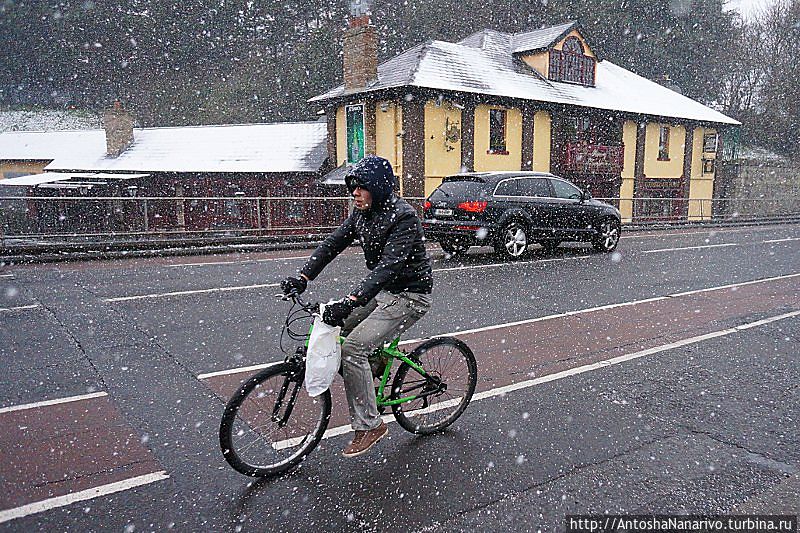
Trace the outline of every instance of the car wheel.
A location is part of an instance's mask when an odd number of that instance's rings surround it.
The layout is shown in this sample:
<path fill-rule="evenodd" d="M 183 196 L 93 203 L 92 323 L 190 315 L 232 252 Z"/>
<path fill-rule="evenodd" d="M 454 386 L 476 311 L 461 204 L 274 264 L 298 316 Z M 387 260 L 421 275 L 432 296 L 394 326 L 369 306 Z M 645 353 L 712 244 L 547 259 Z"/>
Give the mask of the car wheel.
<path fill-rule="evenodd" d="M 443 239 L 438 242 L 442 248 L 444 252 L 454 255 L 464 253 L 470 248 L 470 245 L 466 243 L 460 242 L 456 240 Z"/>
<path fill-rule="evenodd" d="M 619 242 L 621 230 L 620 222 L 614 219 L 605 219 L 600 225 L 595 236 L 592 241 L 593 248 L 600 252 L 610 252 L 614 250 Z"/>
<path fill-rule="evenodd" d="M 497 253 L 507 258 L 516 259 L 522 257 L 527 250 L 529 244 L 527 227 L 523 222 L 517 221 L 510 221 L 505 224 L 499 233 L 494 246 Z"/>

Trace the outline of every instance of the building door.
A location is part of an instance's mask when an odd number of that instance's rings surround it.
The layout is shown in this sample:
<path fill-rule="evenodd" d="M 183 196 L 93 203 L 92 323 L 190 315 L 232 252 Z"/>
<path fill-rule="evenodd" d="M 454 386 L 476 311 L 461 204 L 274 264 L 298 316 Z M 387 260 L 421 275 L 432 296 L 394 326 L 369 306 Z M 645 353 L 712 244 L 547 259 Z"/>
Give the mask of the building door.
<path fill-rule="evenodd" d="M 552 133 L 551 168 L 553 173 L 568 180 L 589 191 L 596 198 L 610 198 L 618 196 L 621 179 L 624 151 L 622 144 L 622 134 L 621 123 L 618 119 L 609 120 L 609 117 L 595 116 L 566 116 L 554 119 L 553 134 Z"/>

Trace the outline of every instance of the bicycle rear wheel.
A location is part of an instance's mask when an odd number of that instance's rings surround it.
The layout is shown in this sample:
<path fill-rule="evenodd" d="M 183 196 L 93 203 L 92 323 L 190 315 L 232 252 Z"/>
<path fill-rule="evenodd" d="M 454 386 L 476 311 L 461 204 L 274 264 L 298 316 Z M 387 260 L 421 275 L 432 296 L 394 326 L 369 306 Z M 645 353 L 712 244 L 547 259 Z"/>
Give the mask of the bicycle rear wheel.
<path fill-rule="evenodd" d="M 477 380 L 477 366 L 474 355 L 467 345 L 458 339 L 450 337 L 442 337 L 428 340 L 411 352 L 408 357 L 421 364 L 428 376 L 423 376 L 406 363 L 401 364 L 393 381 L 391 399 L 397 399 L 413 396 L 421 396 L 413 400 L 392 406 L 394 416 L 401 427 L 416 434 L 429 434 L 441 431 L 459 418 L 469 403 L 474 393 Z"/>
<path fill-rule="evenodd" d="M 221 421 L 219 437 L 223 455 L 231 466 L 244 475 L 258 477 L 274 476 L 285 472 L 299 463 L 314 449 L 321 439 L 330 419 L 331 407 L 330 390 L 312 399 L 303 388 L 304 367 L 295 363 L 282 363 L 267 368 L 246 380 L 233 395 L 227 404 Z"/>

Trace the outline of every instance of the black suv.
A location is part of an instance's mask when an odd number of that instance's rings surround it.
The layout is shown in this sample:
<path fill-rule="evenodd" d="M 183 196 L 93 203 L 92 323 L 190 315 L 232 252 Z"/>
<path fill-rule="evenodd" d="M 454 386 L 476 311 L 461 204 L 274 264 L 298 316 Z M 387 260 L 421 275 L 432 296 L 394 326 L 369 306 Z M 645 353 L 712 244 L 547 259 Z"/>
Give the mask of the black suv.
<path fill-rule="evenodd" d="M 537 243 L 550 250 L 555 248 L 563 241 L 589 241 L 597 251 L 609 252 L 615 249 L 619 240 L 621 227 L 620 213 L 615 207 L 595 199 L 568 181 L 547 173 L 531 172 L 484 172 L 461 174 L 447 177 L 425 202 L 423 226 L 427 237 L 438 241 L 447 253 L 465 252 L 472 245 L 493 245 L 498 253 L 510 258 L 522 257 L 530 244 Z"/>

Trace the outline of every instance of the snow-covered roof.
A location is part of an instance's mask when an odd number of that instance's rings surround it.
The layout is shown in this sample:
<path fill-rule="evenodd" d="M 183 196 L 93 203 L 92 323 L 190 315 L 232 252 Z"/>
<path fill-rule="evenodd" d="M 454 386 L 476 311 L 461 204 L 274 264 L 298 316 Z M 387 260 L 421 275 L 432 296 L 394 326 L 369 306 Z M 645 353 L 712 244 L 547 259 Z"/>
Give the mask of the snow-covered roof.
<path fill-rule="evenodd" d="M 67 157 L 87 159 L 105 153 L 105 130 L 84 130 L 82 131 L 64 131 L 8 132 L 0 133 L 0 160 L 35 160 L 39 161 L 54 160 Z"/>
<path fill-rule="evenodd" d="M 134 129 L 134 142 L 117 158 L 106 156 L 105 132 L 101 130 L 45 132 L 12 132 L 0 133 L 0 160 L 52 160 L 45 170 L 86 170 L 168 172 L 251 172 L 258 173 L 315 172 L 321 168 L 327 155 L 327 124 L 323 122 L 286 123 L 152 128 Z"/>
<path fill-rule="evenodd" d="M 99 116 L 83 110 L 9 110 L 0 112 L 0 132 L 9 131 L 37 131 L 60 130 L 77 130 L 96 129 L 103 126 Z"/>
<path fill-rule="evenodd" d="M 577 21 L 572 21 L 567 23 L 559 25 L 511 35 L 511 48 L 512 52 L 517 53 L 539 50 L 546 48 L 552 45 L 577 25 Z"/>
<path fill-rule="evenodd" d="M 545 79 L 515 58 L 513 52 L 529 45 L 544 42 L 560 28 L 559 35 L 565 31 L 566 24 L 545 30 L 520 34 L 511 34 L 488 30 L 473 35 L 458 43 L 431 41 L 417 46 L 385 62 L 378 66 L 378 80 L 368 87 L 353 91 L 346 91 L 343 85 L 309 100 L 320 101 L 348 95 L 409 86 L 448 91 L 454 91 L 611 110 L 622 112 L 723 124 L 740 124 L 736 121 L 713 109 L 605 60 L 597 62 L 596 87 L 588 87 Z"/>

